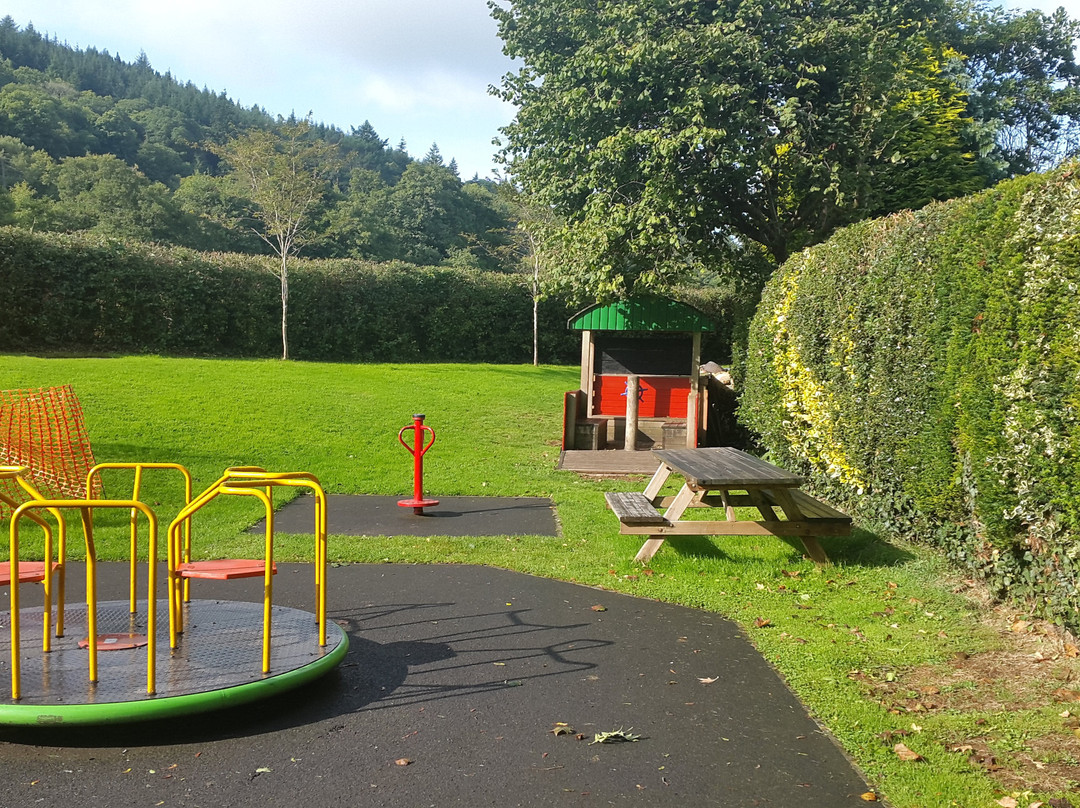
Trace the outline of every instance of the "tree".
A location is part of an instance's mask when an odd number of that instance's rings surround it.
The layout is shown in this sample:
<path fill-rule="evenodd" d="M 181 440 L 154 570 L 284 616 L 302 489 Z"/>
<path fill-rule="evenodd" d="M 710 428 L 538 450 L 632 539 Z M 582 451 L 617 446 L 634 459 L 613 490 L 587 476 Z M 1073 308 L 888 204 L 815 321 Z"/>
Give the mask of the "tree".
<path fill-rule="evenodd" d="M 176 242 L 185 224 L 181 210 L 166 187 L 151 180 L 112 154 L 64 158 L 53 171 L 58 198 L 57 212 L 68 228 L 145 241 Z"/>
<path fill-rule="evenodd" d="M 471 233 L 467 238 L 471 246 L 493 258 L 503 271 L 525 276 L 532 303 L 533 366 L 539 365 L 539 304 L 550 291 L 548 281 L 558 259 L 556 234 L 560 222 L 550 209 L 537 204 L 510 182 L 501 182 L 490 191 L 479 181 L 466 187 L 481 189 L 472 193 L 492 194 L 501 222 L 485 230 L 484 238 Z"/>
<path fill-rule="evenodd" d="M 502 183 L 498 189 L 499 198 L 511 223 L 505 230 L 506 238 L 504 244 L 494 248 L 508 258 L 516 261 L 529 277 L 528 286 L 532 303 L 533 366 L 539 365 L 539 304 L 547 292 L 546 281 L 558 258 L 557 241 L 554 237 L 560 223 L 550 208 L 539 205 L 532 201 L 510 183 Z"/>
<path fill-rule="evenodd" d="M 988 174 L 994 180 L 1034 171 L 1045 171 L 1080 152 L 1080 71 L 1073 48 L 1080 35 L 1080 21 L 1070 20 L 1062 8 L 1048 15 L 1036 10 L 1021 12 L 975 6 L 951 35 L 955 47 L 966 56 L 964 67 L 968 85 L 968 113 L 976 123 L 975 133 Z"/>
<path fill-rule="evenodd" d="M 324 140 L 308 138 L 311 125 L 310 118 L 282 124 L 275 130 L 253 130 L 231 140 L 223 146 L 211 148 L 230 166 L 230 176 L 245 192 L 251 203 L 248 215 L 256 224 L 253 230 L 274 252 L 279 260 L 275 273 L 281 284 L 281 316 L 282 360 L 288 360 L 288 304 L 289 294 L 288 259 L 298 254 L 311 234 L 312 216 L 327 190 L 327 178 L 333 176 L 336 170 L 337 155 L 335 147 Z"/>
<path fill-rule="evenodd" d="M 843 224 L 881 210 L 907 181 L 907 168 L 920 174 L 922 202 L 969 192 L 982 182 L 960 136 L 969 122 L 956 111 L 964 93 L 952 53 L 930 20 L 948 16 L 947 0 L 822 0 L 811 7 L 803 0 L 506 0 L 507 6 L 490 4 L 508 55 L 524 61 L 517 73 L 506 76 L 496 94 L 519 107 L 516 119 L 504 129 L 503 162 L 528 194 L 566 219 L 561 234 L 578 297 L 608 298 L 663 286 L 675 279 L 724 264 L 734 244 L 758 242 L 779 262 Z"/>

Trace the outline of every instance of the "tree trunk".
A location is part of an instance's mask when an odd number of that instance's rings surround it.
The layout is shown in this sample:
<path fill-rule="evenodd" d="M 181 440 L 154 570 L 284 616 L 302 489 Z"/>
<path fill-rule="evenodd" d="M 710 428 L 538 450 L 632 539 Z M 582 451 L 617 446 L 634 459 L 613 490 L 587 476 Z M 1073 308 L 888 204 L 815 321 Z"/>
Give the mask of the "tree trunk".
<path fill-rule="evenodd" d="M 287 261 L 287 255 L 283 252 L 281 258 L 281 309 L 282 313 L 281 322 L 282 350 L 282 360 L 289 360 L 288 343 L 287 323 L 288 307 L 288 297 L 289 293 L 288 286 Z"/>
<path fill-rule="evenodd" d="M 539 296 L 534 286 L 533 301 L 532 299 L 533 311 L 533 363 L 534 367 L 538 366 L 538 312 Z"/>

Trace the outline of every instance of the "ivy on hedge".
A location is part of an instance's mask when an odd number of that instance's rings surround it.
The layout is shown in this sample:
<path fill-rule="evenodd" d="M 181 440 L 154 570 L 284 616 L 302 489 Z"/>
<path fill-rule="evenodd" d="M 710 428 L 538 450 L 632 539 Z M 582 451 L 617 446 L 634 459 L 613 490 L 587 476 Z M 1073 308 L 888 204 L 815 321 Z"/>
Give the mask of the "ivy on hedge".
<path fill-rule="evenodd" d="M 1053 173 L 1015 179 L 978 195 L 846 228 L 825 243 L 792 257 L 769 282 L 750 330 L 741 415 L 780 463 L 799 469 L 855 513 L 913 537 L 938 543 L 952 558 L 987 578 L 1002 595 L 1034 603 L 1042 615 L 1080 628 L 1080 181 L 1071 165 Z"/>

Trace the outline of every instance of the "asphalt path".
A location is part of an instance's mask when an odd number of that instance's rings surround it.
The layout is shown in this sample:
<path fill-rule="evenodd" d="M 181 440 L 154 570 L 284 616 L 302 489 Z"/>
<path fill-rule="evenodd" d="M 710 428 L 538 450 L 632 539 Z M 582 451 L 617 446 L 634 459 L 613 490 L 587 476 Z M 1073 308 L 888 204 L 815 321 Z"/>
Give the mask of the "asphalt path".
<path fill-rule="evenodd" d="M 174 806 L 287 808 L 325 806 L 774 806 L 808 808 L 864 805 L 865 780 L 733 623 L 716 614 L 481 566 L 343 565 L 329 570 L 330 615 L 347 631 L 351 646 L 342 666 L 310 685 L 253 705 L 174 721 L 98 728 L 0 728 L 0 807 L 31 806 Z M 282 564 L 275 583 L 275 603 L 311 609 L 310 566 Z M 195 583 L 195 598 L 259 600 L 259 581 Z M 125 591 L 124 565 L 102 564 L 101 589 Z M 640 740 L 593 744 L 596 734 L 620 730 Z M 72 566 L 70 599 L 79 598 L 80 568 Z"/>

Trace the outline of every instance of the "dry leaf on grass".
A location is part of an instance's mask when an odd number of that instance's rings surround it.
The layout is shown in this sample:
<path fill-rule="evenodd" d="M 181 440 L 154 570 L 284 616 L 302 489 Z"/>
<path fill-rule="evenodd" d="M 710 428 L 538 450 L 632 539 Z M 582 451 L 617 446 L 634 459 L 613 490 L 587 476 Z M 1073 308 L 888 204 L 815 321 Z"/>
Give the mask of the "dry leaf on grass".
<path fill-rule="evenodd" d="M 924 760 L 923 756 L 920 755 L 912 750 L 902 743 L 897 743 L 893 748 L 894 753 L 902 760 L 906 761 L 915 762 Z"/>

